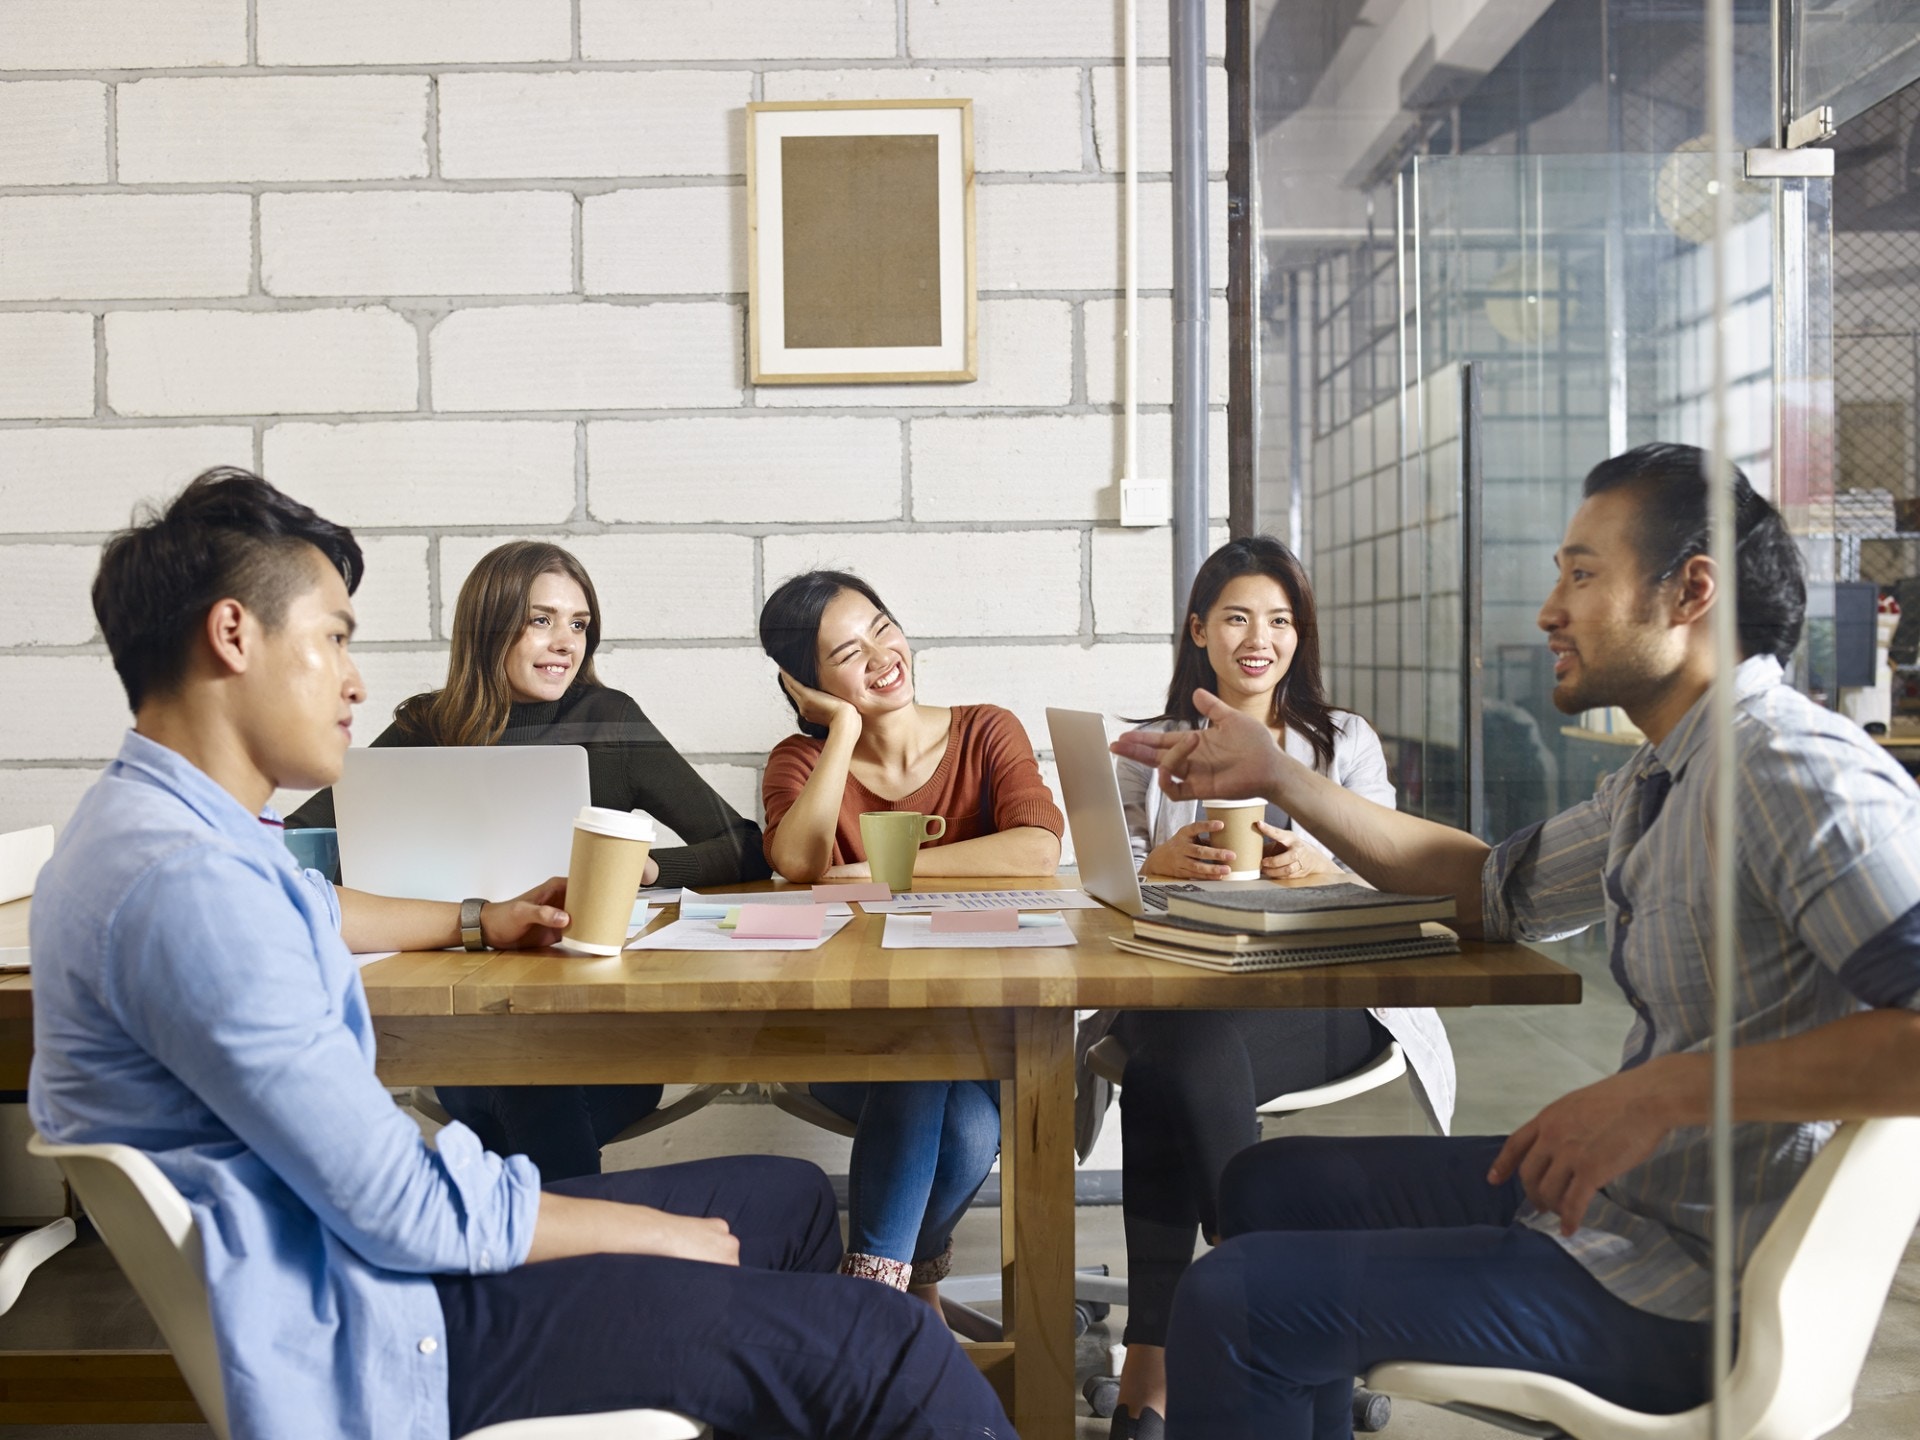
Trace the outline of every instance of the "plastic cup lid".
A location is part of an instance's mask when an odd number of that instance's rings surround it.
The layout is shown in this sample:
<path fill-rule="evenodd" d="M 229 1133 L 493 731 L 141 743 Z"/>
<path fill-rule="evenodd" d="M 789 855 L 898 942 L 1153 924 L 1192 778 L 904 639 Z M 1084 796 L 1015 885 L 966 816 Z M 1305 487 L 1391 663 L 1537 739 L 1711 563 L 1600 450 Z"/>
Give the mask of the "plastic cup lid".
<path fill-rule="evenodd" d="M 576 817 L 575 827 L 591 832 L 619 838 L 651 843 L 655 838 L 655 826 L 652 817 L 643 811 L 635 810 L 631 812 L 589 805 L 581 808 Z"/>

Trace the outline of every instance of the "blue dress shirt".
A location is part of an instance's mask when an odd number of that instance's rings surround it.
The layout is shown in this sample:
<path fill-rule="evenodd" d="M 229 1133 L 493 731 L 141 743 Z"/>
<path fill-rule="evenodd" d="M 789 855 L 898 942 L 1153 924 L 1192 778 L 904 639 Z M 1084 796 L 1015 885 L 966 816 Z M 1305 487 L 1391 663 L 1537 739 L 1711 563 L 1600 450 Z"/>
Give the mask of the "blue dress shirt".
<path fill-rule="evenodd" d="M 538 1210 L 540 1177 L 530 1160 L 492 1156 L 463 1125 L 442 1130 L 431 1148 L 374 1076 L 374 1032 L 356 963 L 340 937 L 337 895 L 316 873 L 300 870 L 274 830 L 178 753 L 130 732 L 119 755 L 81 802 L 38 880 L 31 919 L 36 1035 L 28 1105 L 38 1131 L 56 1143 L 126 1143 L 149 1154 L 190 1204 L 199 1232 L 234 1437 L 324 1435 L 440 1440 L 449 1430 L 443 1318 L 430 1274 L 503 1271 L 525 1260 Z"/>

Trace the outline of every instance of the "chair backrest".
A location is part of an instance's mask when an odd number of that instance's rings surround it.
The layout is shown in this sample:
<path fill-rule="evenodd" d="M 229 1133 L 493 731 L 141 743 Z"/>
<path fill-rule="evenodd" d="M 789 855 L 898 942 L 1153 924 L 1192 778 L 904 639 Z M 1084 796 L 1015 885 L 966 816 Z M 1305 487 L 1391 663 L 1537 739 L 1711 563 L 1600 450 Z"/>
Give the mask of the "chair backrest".
<path fill-rule="evenodd" d="M 1847 1123 L 1821 1150 L 1750 1258 L 1743 1278 L 1740 1344 L 1731 1387 L 1734 1421 L 1728 1433 L 1752 1440 L 1800 1440 L 1825 1433 L 1843 1421 L 1896 1270 L 1920 1216 L 1920 1118 L 1900 1117 Z"/>
<path fill-rule="evenodd" d="M 69 1146 L 50 1143 L 36 1134 L 28 1143 L 29 1152 L 56 1161 L 122 1269 L 157 1324 L 217 1440 L 228 1440 L 223 1384 L 204 1277 L 200 1238 L 187 1202 L 149 1158 L 138 1150 L 119 1144 Z"/>

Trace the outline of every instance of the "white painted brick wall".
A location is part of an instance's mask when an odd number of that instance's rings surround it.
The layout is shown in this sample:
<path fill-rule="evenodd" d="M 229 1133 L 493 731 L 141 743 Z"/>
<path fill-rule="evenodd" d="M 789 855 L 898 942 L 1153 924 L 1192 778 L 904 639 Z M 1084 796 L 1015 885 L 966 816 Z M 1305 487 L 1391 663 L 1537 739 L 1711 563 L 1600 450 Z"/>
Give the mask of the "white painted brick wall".
<path fill-rule="evenodd" d="M 1067 301 L 1036 299 L 987 299 L 978 301 L 978 361 L 975 382 L 917 383 L 910 386 L 837 385 L 768 385 L 755 388 L 756 404 L 770 407 L 879 407 L 905 404 L 947 408 L 1059 408 L 1072 401 L 1074 357 L 1071 308 Z"/>
<path fill-rule="evenodd" d="M 87 598 L 99 558 L 98 548 L 92 545 L 0 544 L 0 626 L 13 643 L 31 646 L 68 646 L 84 644 L 95 638 L 97 626 Z"/>
<path fill-rule="evenodd" d="M 592 422 L 587 427 L 590 514 L 598 521 L 676 523 L 726 522 L 748 517 L 772 523 L 875 522 L 901 516 L 903 448 L 900 422 L 892 419 L 765 416 Z"/>
<path fill-rule="evenodd" d="M 848 532 L 770 537 L 764 542 L 764 586 L 769 593 L 784 579 L 811 569 L 851 570 L 872 585 L 886 600 L 909 637 L 1077 635 L 1081 627 L 1081 556 L 1077 531 L 1035 530 L 1008 533 L 932 532 L 905 534 Z M 932 577 L 953 577 L 957 583 L 929 584 Z"/>
<path fill-rule="evenodd" d="M 695 767 L 710 786 L 740 814 L 759 824 L 763 817 L 760 795 L 759 769 L 744 765 L 705 763 Z"/>
<path fill-rule="evenodd" d="M 741 398 L 743 328 L 740 307 L 719 303 L 666 303 L 645 305 L 552 305 L 465 309 L 450 315 L 436 326 L 430 339 L 434 405 L 441 410 L 615 410 L 738 406 Z"/>
<path fill-rule="evenodd" d="M 746 193 L 743 186 L 702 185 L 624 190 L 586 198 L 583 208 L 584 282 L 588 295 L 743 294 L 747 288 L 746 229 Z"/>
<path fill-rule="evenodd" d="M 245 195 L 102 195 L 0 198 L 0 300 L 39 300 L 226 297 L 247 294 L 251 275 L 251 203 Z"/>
<path fill-rule="evenodd" d="M 527 537 L 549 539 L 575 554 L 591 576 L 600 602 L 602 644 L 622 640 L 701 640 L 751 637 L 757 612 L 753 596 L 753 542 L 746 536 L 718 534 L 556 535 Z M 510 537 L 456 537 L 440 541 L 441 633 L 448 633 L 459 589 L 478 559 Z"/>
<path fill-rule="evenodd" d="M 795 726 L 752 635 L 765 591 L 794 568 L 846 562 L 879 584 L 915 636 L 928 699 L 1010 703 L 1044 752 L 1047 702 L 1143 714 L 1166 686 L 1167 533 L 1117 530 L 1118 0 L 673 0 L 413 0 L 399 7 L 373 0 L 0 0 L 0 72 L 34 77 L 0 82 L 0 304 L 0 403 L 0 692 L 48 697 L 30 713 L 0 712 L 0 827 L 63 818 L 128 721 L 85 595 L 101 539 L 212 463 L 256 464 L 293 495 L 360 530 L 368 559 L 357 654 L 371 693 L 355 738 L 367 743 L 401 700 L 445 681 L 447 611 L 476 556 L 513 536 L 556 536 L 594 572 L 606 611 L 602 674 L 634 695 L 735 805 L 757 816 L 760 757 Z M 746 101 L 958 97 L 976 106 L 980 380 L 968 385 L 746 386 L 744 376 Z M 1143 285 L 1169 283 L 1162 8 L 1142 6 Z M 1168 471 L 1166 301 L 1146 302 L 1142 469 Z M 1217 297 L 1212 508 L 1225 510 L 1224 311 Z M 1224 186 L 1212 191 L 1215 287 L 1225 287 Z M 1210 4 L 1211 49 L 1220 50 L 1224 5 Z M 1209 74 L 1217 125 L 1223 71 Z M 75 196 L 26 187 L 96 186 Z"/>
<path fill-rule="evenodd" d="M 0 70 L 42 70 L 156 68 L 240 65 L 247 63 L 247 0 L 103 0 L 0 0 Z"/>
<path fill-rule="evenodd" d="M 651 71 L 632 74 L 597 72 L 570 74 L 450 74 L 439 81 L 441 173 L 456 178 L 537 177 L 624 177 L 744 173 L 744 106 L 750 97 L 751 77 L 740 71 L 694 72 Z"/>
<path fill-rule="evenodd" d="M 336 66 L 565 61 L 571 53 L 571 11 L 568 0 L 410 0 L 396 5 L 387 0 L 256 0 L 259 63 L 268 66 Z"/>
<path fill-rule="evenodd" d="M 677 4 L 636 4 L 629 0 L 580 0 L 581 50 L 589 61 L 736 60 L 885 58 L 897 53 L 897 18 L 894 0 L 783 0 L 770 6 L 763 0 L 706 0 Z"/>
<path fill-rule="evenodd" d="M 415 410 L 418 399 L 417 335 L 412 326 L 392 309 L 362 308 L 267 313 L 221 310 L 135 311 L 110 314 L 106 319 L 108 404 L 117 413 L 130 416 L 280 414 Z"/>
<path fill-rule="evenodd" d="M 768 74 L 764 80 L 764 98 L 769 101 L 868 100 L 963 98 L 972 99 L 976 173 L 1016 172 L 1028 174 L 1082 170 L 1084 149 L 1081 128 L 1082 79 L 1077 69 L 1053 67 L 1029 69 L 911 69 L 796 70 Z"/>
<path fill-rule="evenodd" d="M 215 465 L 252 463 L 252 432 L 244 426 L 183 426 L 103 429 L 60 428 L 0 429 L 0 534 L 105 533 L 127 526 L 135 504 L 171 495 L 202 469 Z"/>
<path fill-rule="evenodd" d="M 1140 67 L 1135 74 L 1139 107 L 1138 134 L 1140 149 L 1135 166 L 1140 173 L 1165 173 L 1172 169 L 1171 139 L 1170 71 L 1163 67 Z M 1102 171 L 1119 172 L 1125 167 L 1125 114 L 1122 99 L 1124 71 L 1119 67 L 1101 67 L 1091 71 L 1095 151 Z M 1228 115 L 1227 77 L 1223 68 L 1212 66 L 1208 72 L 1208 170 L 1221 175 L 1227 169 Z"/>
<path fill-rule="evenodd" d="M 916 692 L 929 704 L 993 702 L 1015 712 L 1038 750 L 1050 749 L 1045 711 L 1049 705 L 1097 711 L 1110 716 L 1158 714 L 1170 674 L 1172 650 L 1168 642 L 1106 643 L 1086 648 L 1076 644 L 930 646 L 917 653 Z"/>
<path fill-rule="evenodd" d="M 755 644 L 720 648 L 623 648 L 604 645 L 595 660 L 601 680 L 632 695 L 675 747 L 688 754 L 701 753 L 763 757 L 779 739 L 796 731 L 792 713 L 778 691 L 776 669 Z"/>
<path fill-rule="evenodd" d="M 1084 304 L 1087 402 L 1094 405 L 1119 405 L 1123 398 L 1123 338 L 1120 327 L 1125 303 L 1119 299 L 1094 299 Z M 1138 399 L 1142 405 L 1171 405 L 1172 396 L 1172 301 L 1168 298 L 1148 298 L 1138 301 L 1140 330 L 1138 338 Z M 1230 376 L 1228 358 L 1229 318 L 1224 295 L 1215 295 L 1210 308 L 1209 395 L 1212 406 L 1226 405 Z"/>
<path fill-rule="evenodd" d="M 0 313 L 0 419 L 77 417 L 91 415 L 94 409 L 94 348 L 92 315 L 50 312 Z"/>
<path fill-rule="evenodd" d="M 106 86 L 90 81 L 17 81 L 0 85 L 0 151 L 0 185 L 49 185 L 98 183 L 107 181 Z M 0 57 L 11 47 L 0 41 Z"/>
<path fill-rule="evenodd" d="M 376 192 L 352 194 L 301 193 L 265 195 L 260 202 L 262 287 L 273 296 L 406 296 L 563 294 L 571 291 L 575 198 L 561 191 L 466 194 L 440 192 Z"/>
<path fill-rule="evenodd" d="M 970 58 L 1017 54 L 1036 57 L 1114 57 L 1124 52 L 1120 6 L 1107 0 L 1051 0 L 1042 6 L 1027 0 L 907 0 L 908 53 L 918 58 Z M 1166 6 L 1142 3 L 1138 8 L 1137 56 L 1148 58 L 1168 55 Z M 1210 56 L 1222 56 L 1225 48 L 1224 0 L 1211 0 L 1207 7 L 1207 48 Z"/>
<path fill-rule="evenodd" d="M 422 76 L 369 75 L 340 77 L 178 78 L 144 80 L 117 87 L 118 178 L 123 182 L 344 181 L 419 177 L 427 174 L 428 85 Z"/>
<path fill-rule="evenodd" d="M 330 517 L 353 526 L 429 528 L 444 523 L 531 526 L 564 524 L 574 510 L 575 427 L 569 422 L 443 420 L 435 422 L 286 423 L 270 427 L 265 435 L 265 471 L 280 486 Z"/>
<path fill-rule="evenodd" d="M 125 693 L 107 655 L 37 656 L 18 654 L 0 657 L 0 693 L 12 697 L 34 697 L 34 704 L 9 704 L 7 723 L 9 758 L 24 760 L 104 761 L 117 753 L 123 732 L 131 723 Z"/>
<path fill-rule="evenodd" d="M 431 637 L 428 555 L 429 540 L 423 536 L 363 536 L 358 537 L 366 563 L 366 572 L 352 599 L 358 624 L 354 636 L 355 642 L 428 641 Z"/>

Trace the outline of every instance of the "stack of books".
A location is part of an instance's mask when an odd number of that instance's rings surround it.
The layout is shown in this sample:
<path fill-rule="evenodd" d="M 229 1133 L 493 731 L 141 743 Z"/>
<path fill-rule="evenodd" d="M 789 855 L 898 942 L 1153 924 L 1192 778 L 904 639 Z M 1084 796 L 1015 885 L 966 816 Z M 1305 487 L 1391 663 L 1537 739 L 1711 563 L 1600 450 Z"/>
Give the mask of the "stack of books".
<path fill-rule="evenodd" d="M 1440 922 L 1454 918 L 1455 908 L 1452 896 L 1395 894 L 1346 883 L 1303 887 L 1264 886 L 1242 889 L 1169 894 L 1169 914 L 1135 918 L 1133 938 L 1116 937 L 1113 943 L 1124 951 L 1222 971 L 1238 972 L 1458 953 L 1457 935 Z"/>

